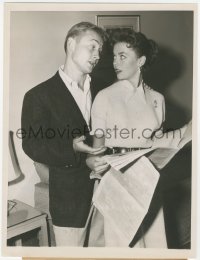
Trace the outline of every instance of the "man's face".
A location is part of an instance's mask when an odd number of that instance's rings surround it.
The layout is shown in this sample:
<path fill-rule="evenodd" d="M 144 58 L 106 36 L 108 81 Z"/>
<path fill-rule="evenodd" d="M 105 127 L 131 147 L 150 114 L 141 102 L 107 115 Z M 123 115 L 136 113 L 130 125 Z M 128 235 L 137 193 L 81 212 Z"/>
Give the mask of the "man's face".
<path fill-rule="evenodd" d="M 102 39 L 96 32 L 88 30 L 88 31 L 82 33 L 74 39 L 74 41 L 71 58 L 79 71 L 84 74 L 86 74 L 91 73 L 93 69 L 98 62 L 100 57 L 100 52 L 102 51 L 102 47 L 103 43 Z"/>

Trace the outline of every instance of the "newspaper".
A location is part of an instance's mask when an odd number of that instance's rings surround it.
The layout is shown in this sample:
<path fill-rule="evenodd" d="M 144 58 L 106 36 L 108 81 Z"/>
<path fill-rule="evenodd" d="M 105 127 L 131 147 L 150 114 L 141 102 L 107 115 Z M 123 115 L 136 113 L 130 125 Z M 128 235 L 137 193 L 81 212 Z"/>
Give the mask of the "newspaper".
<path fill-rule="evenodd" d="M 103 157 L 108 164 L 117 170 L 119 170 L 144 155 L 146 155 L 151 161 L 158 169 L 162 169 L 174 156 L 182 147 L 192 140 L 192 123 L 191 121 L 182 128 L 164 133 L 156 137 L 151 148 L 144 149 L 128 152 L 123 154 L 119 153 L 110 155 L 106 155 Z M 98 178 L 96 179 L 102 179 L 102 176 L 91 172 L 90 179 Z"/>
<path fill-rule="evenodd" d="M 117 170 L 112 167 L 111 168 L 102 179 L 98 188 L 94 195 L 93 200 L 94 204 L 98 209 L 101 213 L 109 222 L 117 232 L 120 239 L 123 242 L 124 246 L 128 246 L 141 223 L 148 210 L 153 194 L 159 178 L 159 174 L 157 171 L 146 157 L 141 157 L 132 167 L 128 168 L 124 174 Z"/>
<path fill-rule="evenodd" d="M 102 178 L 100 183 L 93 197 L 93 202 L 96 207 L 110 224 L 115 231 L 116 235 L 120 237 L 122 242 L 121 246 L 128 246 L 134 237 L 144 218 L 147 213 L 157 184 L 159 179 L 159 174 L 157 170 L 163 168 L 183 146 L 191 140 L 191 124 L 187 124 L 189 125 L 182 130 L 182 135 L 179 137 L 170 132 L 166 134 L 161 138 L 156 140 L 151 148 L 134 151 L 123 154 L 106 155 L 104 158 L 111 167 Z"/>

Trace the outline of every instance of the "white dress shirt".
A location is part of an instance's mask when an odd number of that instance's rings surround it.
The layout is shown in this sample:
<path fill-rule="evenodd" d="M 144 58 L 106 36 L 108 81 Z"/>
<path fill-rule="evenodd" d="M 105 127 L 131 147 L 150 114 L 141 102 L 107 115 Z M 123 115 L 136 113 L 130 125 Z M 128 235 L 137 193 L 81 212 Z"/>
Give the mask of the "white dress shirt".
<path fill-rule="evenodd" d="M 92 101 L 91 98 L 90 83 L 91 79 L 89 75 L 87 75 L 85 80 L 83 90 L 78 86 L 77 82 L 73 80 L 63 71 L 64 65 L 61 65 L 59 69 L 59 74 L 61 78 L 72 95 L 80 110 L 88 126 L 89 126 L 90 117 Z"/>

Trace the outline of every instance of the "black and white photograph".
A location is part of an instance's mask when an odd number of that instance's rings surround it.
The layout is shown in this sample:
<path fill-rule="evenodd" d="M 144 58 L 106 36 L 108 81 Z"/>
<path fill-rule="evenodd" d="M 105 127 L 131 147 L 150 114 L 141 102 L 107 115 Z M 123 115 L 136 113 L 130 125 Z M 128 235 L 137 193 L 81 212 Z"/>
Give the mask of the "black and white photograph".
<path fill-rule="evenodd" d="M 196 72 L 196 4 L 116 4 L 18 3 L 5 3 L 5 12 L 4 107 L 4 159 L 3 194 L 3 228 L 2 247 L 4 255 L 33 257 L 37 256 L 76 257 L 158 257 L 179 258 L 195 257 L 196 203 Z"/>

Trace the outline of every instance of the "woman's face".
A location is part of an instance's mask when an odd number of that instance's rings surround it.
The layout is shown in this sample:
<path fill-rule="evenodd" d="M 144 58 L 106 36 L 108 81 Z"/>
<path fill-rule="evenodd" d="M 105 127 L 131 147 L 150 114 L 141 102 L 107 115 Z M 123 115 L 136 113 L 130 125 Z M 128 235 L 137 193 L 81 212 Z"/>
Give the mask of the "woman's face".
<path fill-rule="evenodd" d="M 139 69 L 140 59 L 132 48 L 128 48 L 127 46 L 128 44 L 124 42 L 119 42 L 114 45 L 113 53 L 114 55 L 113 65 L 118 79 L 120 80 L 127 79 L 125 80 L 130 80 L 136 75 L 139 73 Z"/>

